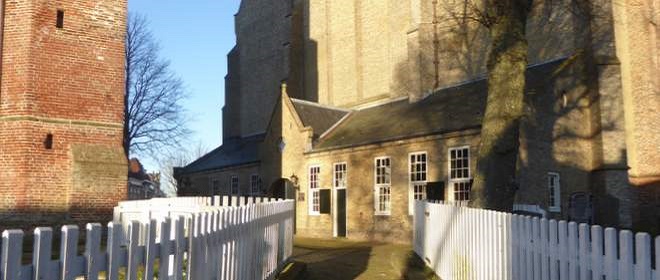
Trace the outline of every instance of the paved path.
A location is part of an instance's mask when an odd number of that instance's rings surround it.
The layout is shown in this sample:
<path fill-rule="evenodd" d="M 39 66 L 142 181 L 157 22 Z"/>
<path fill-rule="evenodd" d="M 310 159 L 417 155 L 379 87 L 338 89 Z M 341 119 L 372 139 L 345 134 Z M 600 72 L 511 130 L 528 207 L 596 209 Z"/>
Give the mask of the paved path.
<path fill-rule="evenodd" d="M 319 239 L 295 238 L 293 258 L 297 261 L 307 263 L 307 272 L 298 279 L 322 280 L 329 279 L 337 280 L 350 279 L 376 279 L 380 280 L 399 279 L 435 279 L 433 273 L 425 267 L 423 263 L 413 252 L 409 245 L 404 245 L 358 242 L 336 239 L 325 240 Z"/>

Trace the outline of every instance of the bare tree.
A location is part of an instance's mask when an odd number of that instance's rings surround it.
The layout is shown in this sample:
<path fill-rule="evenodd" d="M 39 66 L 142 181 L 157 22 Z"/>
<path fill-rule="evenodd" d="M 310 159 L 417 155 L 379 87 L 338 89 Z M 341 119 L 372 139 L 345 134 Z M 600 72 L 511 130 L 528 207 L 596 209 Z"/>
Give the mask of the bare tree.
<path fill-rule="evenodd" d="M 178 183 L 174 175 L 174 168 L 180 167 L 184 167 L 189 164 L 205 155 L 209 152 L 209 148 L 199 141 L 191 150 L 183 149 L 179 149 L 160 161 L 161 179 L 161 184 L 175 195 L 177 192 L 177 185 Z"/>
<path fill-rule="evenodd" d="M 519 136 L 520 122 L 524 115 L 524 94 L 526 83 L 526 73 L 528 62 L 528 44 L 526 35 L 527 21 L 536 4 L 543 3 L 550 14 L 553 6 L 570 7 L 575 12 L 587 17 L 590 6 L 588 0 L 455 0 L 449 14 L 455 19 L 463 21 L 467 20 L 475 22 L 486 28 L 490 42 L 490 47 L 486 62 L 488 94 L 481 132 L 477 163 L 470 204 L 476 207 L 507 211 L 512 210 L 514 197 L 517 187 L 516 176 L 519 147 Z"/>
<path fill-rule="evenodd" d="M 169 68 L 170 64 L 168 60 L 161 58 L 159 54 L 160 48 L 149 28 L 147 19 L 143 16 L 135 14 L 130 14 L 127 29 L 125 54 L 126 58 L 125 69 L 126 73 L 125 90 L 125 106 L 124 147 L 126 155 L 130 153 L 147 153 L 152 155 L 165 149 L 178 147 L 182 138 L 189 132 L 186 127 L 187 121 L 184 110 L 181 103 L 186 97 L 182 80 L 175 75 Z"/>

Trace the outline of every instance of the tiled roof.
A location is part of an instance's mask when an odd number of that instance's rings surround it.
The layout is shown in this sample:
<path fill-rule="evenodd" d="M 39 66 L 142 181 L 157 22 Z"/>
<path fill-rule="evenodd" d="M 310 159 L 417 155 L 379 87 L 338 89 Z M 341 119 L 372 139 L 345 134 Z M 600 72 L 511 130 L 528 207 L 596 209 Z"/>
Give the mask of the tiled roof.
<path fill-rule="evenodd" d="M 314 150 L 323 150 L 350 147 L 444 133 L 460 131 L 480 127 L 484 113 L 487 95 L 487 82 L 485 78 L 453 87 L 442 89 L 415 103 L 410 103 L 407 99 L 393 102 L 353 112 L 331 131 L 318 140 L 314 146 Z M 528 86 L 541 82 L 553 72 L 565 60 L 559 60 L 528 68 Z"/>
<path fill-rule="evenodd" d="M 315 138 L 317 138 L 330 128 L 350 112 L 349 111 L 337 108 L 328 107 L 311 102 L 292 98 L 291 100 L 295 109 L 302 121 L 304 126 L 309 126 L 313 128 Z"/>
<path fill-rule="evenodd" d="M 263 140 L 265 135 L 263 134 L 244 138 L 234 138 L 226 139 L 222 146 L 219 147 L 183 168 L 180 172 L 185 173 L 192 173 L 212 170 L 258 162 L 258 146 Z"/>

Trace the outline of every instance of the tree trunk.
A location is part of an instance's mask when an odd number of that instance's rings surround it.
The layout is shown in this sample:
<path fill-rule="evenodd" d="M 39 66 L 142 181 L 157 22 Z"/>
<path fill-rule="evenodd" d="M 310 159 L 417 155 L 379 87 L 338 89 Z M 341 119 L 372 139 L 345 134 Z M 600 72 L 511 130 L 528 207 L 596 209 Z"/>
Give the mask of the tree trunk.
<path fill-rule="evenodd" d="M 525 34 L 527 17 L 531 4 L 531 0 L 497 0 L 491 2 L 486 9 L 493 20 L 488 28 L 492 43 L 487 65 L 488 75 L 488 92 L 487 103 L 481 130 L 481 142 L 478 153 L 476 170 L 471 195 L 470 206 L 503 211 L 512 211 L 513 201 L 517 187 L 516 180 L 516 165 L 518 157 L 520 120 L 523 114 L 523 108 L 528 46 Z"/>

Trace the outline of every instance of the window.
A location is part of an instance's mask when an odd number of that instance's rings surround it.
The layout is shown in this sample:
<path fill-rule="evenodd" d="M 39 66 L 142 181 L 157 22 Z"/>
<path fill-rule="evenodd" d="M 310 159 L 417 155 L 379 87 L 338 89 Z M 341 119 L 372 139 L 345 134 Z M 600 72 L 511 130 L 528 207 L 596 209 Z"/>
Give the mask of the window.
<path fill-rule="evenodd" d="M 548 186 L 549 194 L 549 199 L 548 203 L 549 207 L 549 211 L 554 212 L 561 212 L 561 199 L 560 180 L 560 176 L 558 173 L 550 172 L 547 177 Z"/>
<path fill-rule="evenodd" d="M 316 215 L 320 214 L 320 201 L 319 186 L 319 182 L 320 166 L 313 166 L 309 168 L 309 197 L 310 195 L 309 204 L 309 211 L 310 215 Z"/>
<path fill-rule="evenodd" d="M 251 175 L 251 184 L 250 182 L 251 188 L 251 193 L 252 195 L 261 194 L 262 192 L 262 181 L 259 175 L 255 174 Z"/>
<path fill-rule="evenodd" d="M 410 168 L 409 173 L 409 179 L 410 183 L 409 190 L 409 214 L 412 215 L 414 210 L 414 200 L 422 200 L 426 199 L 427 171 L 427 152 L 419 152 L 410 154 L 409 159 L 409 164 Z"/>
<path fill-rule="evenodd" d="M 381 157 L 375 159 L 375 209 L 376 215 L 390 215 L 391 211 L 391 161 L 389 157 Z"/>
<path fill-rule="evenodd" d="M 234 175 L 232 176 L 231 177 L 231 181 L 230 185 L 231 195 L 238 195 L 239 193 L 239 180 L 238 176 Z"/>
<path fill-rule="evenodd" d="M 60 29 L 64 27 L 64 11 L 62 10 L 57 10 L 56 25 L 56 27 Z"/>
<path fill-rule="evenodd" d="M 337 189 L 341 189 L 346 188 L 347 172 L 347 167 L 346 163 L 336 163 L 338 164 L 334 164 L 334 170 L 333 183 L 335 188 Z"/>
<path fill-rule="evenodd" d="M 212 195 L 219 195 L 221 191 L 220 188 L 221 188 L 220 183 L 220 181 L 216 179 L 215 178 L 212 182 Z"/>
<path fill-rule="evenodd" d="M 469 147 L 461 147 L 457 148 L 453 148 L 449 149 L 449 184 L 453 190 L 453 197 L 454 201 L 465 201 L 469 200 L 472 181 L 470 172 Z"/>

